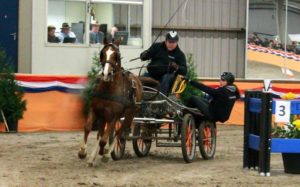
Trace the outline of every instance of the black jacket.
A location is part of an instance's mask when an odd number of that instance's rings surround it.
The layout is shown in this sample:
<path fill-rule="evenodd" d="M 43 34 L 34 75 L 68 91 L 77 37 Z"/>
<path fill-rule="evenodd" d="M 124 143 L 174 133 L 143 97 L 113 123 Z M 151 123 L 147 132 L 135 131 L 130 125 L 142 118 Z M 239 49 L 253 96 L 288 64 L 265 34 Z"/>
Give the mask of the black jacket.
<path fill-rule="evenodd" d="M 59 43 L 60 41 L 58 37 L 54 36 L 48 36 L 48 42 L 51 43 Z"/>
<path fill-rule="evenodd" d="M 169 67 L 170 62 L 175 62 L 179 67 L 176 73 L 183 75 L 186 75 L 187 71 L 186 60 L 184 53 L 182 52 L 178 46 L 172 51 L 168 51 L 166 47 L 165 42 L 159 42 L 161 43 L 156 43 L 151 46 L 147 51 L 149 51 L 147 53 L 142 60 L 147 60 L 151 59 L 151 62 L 148 64 L 147 69 L 151 77 L 156 78 L 154 79 L 160 80 L 164 74 L 174 72 L 175 70 Z"/>
<path fill-rule="evenodd" d="M 209 105 L 209 109 L 211 113 L 216 121 L 224 122 L 228 120 L 230 116 L 233 107 L 236 99 L 240 97 L 237 89 L 236 86 L 230 85 L 225 86 L 214 89 L 207 86 L 201 83 L 195 81 L 191 81 L 190 84 L 195 87 L 210 95 L 212 98 Z"/>

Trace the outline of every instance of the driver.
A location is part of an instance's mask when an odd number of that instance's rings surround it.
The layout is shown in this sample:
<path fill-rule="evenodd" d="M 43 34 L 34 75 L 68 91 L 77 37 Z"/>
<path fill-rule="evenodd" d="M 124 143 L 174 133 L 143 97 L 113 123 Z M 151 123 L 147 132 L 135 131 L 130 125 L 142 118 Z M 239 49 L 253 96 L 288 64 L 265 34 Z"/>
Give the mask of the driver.
<path fill-rule="evenodd" d="M 166 34 L 165 41 L 153 44 L 150 48 L 140 54 L 140 59 L 143 61 L 152 59 L 151 60 L 147 67 L 148 73 L 146 76 L 149 76 L 160 82 L 160 91 L 168 97 L 169 92 L 177 74 L 181 74 L 181 75 L 185 76 L 187 72 L 186 59 L 184 54 L 179 47 L 178 44 L 179 39 L 177 31 L 171 31 Z"/>

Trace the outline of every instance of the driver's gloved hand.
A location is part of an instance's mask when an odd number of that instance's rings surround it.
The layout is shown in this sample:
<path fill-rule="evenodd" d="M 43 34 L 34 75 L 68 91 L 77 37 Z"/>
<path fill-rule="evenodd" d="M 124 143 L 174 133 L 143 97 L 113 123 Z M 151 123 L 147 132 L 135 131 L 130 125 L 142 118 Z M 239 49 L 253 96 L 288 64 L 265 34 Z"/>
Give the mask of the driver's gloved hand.
<path fill-rule="evenodd" d="M 173 62 L 171 62 L 170 61 L 169 66 L 176 71 L 178 70 L 179 66 L 178 67 L 177 63 Z"/>
<path fill-rule="evenodd" d="M 140 54 L 140 59 L 143 61 L 151 59 L 150 58 L 149 54 L 149 50 L 146 50 Z"/>
<path fill-rule="evenodd" d="M 188 83 L 190 83 L 191 80 L 190 79 L 188 75 L 185 75 L 183 79 Z"/>

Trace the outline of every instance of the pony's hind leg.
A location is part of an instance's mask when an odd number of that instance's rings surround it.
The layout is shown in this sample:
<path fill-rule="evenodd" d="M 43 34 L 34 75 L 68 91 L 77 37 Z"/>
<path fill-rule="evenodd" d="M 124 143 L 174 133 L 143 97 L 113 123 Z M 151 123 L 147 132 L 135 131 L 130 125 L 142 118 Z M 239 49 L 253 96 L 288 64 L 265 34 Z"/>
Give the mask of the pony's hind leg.
<path fill-rule="evenodd" d="M 82 159 L 86 158 L 87 154 L 86 147 L 87 149 L 87 142 L 88 136 L 92 128 L 92 125 L 94 121 L 94 115 L 92 111 L 89 112 L 89 113 L 87 122 L 84 127 L 84 138 L 81 143 L 80 145 L 80 149 L 78 153 L 78 157 L 81 159 Z"/>
<path fill-rule="evenodd" d="M 118 129 L 116 129 L 116 133 L 115 133 L 117 138 L 120 139 L 124 138 L 124 134 L 123 131 L 127 129 L 131 129 L 130 128 L 132 124 L 132 122 L 134 118 L 134 113 L 136 109 L 135 108 L 132 108 L 128 109 L 125 113 L 125 115 L 124 120 L 120 128 Z"/>

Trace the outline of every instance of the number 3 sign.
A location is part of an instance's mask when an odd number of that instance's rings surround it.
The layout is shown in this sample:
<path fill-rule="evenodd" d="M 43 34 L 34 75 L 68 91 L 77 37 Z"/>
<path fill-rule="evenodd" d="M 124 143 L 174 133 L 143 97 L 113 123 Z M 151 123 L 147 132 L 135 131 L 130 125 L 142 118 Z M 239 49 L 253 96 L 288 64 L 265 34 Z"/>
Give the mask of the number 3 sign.
<path fill-rule="evenodd" d="M 276 100 L 275 115 L 275 122 L 290 122 L 290 117 L 291 109 L 290 111 L 291 106 L 291 102 L 289 101 L 284 101 L 278 100 L 277 102 Z"/>

